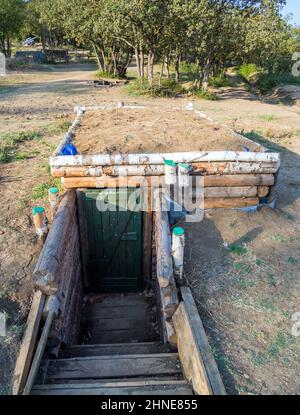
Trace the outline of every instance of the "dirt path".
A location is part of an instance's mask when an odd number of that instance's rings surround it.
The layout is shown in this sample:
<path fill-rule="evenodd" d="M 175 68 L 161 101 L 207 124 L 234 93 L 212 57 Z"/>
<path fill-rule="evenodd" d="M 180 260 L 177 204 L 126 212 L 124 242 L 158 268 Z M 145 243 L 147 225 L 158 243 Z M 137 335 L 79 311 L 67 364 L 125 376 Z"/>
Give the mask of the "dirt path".
<path fill-rule="evenodd" d="M 217 121 L 230 125 L 282 153 L 282 168 L 279 180 L 278 210 L 266 208 L 256 213 L 221 211 L 209 214 L 204 221 L 195 226 L 184 224 L 187 231 L 186 277 L 192 288 L 229 393 L 256 393 L 268 394 L 299 393 L 300 351 L 300 338 L 291 336 L 292 314 L 300 311 L 299 265 L 300 261 L 300 178 L 300 108 L 263 103 L 241 88 L 237 90 L 230 88 L 224 90 L 219 101 L 194 100 L 195 106 Z M 133 99 L 127 96 L 126 88 L 96 89 L 85 83 L 93 77 L 95 67 L 79 65 L 62 65 L 48 72 L 28 73 L 9 76 L 5 83 L 0 85 L 0 133 L 16 133 L 30 130 L 29 139 L 19 144 L 11 155 L 10 163 L 0 163 L 0 288 L 0 308 L 8 314 L 8 336 L 0 339 L 0 393 L 8 393 L 11 374 L 29 303 L 32 271 L 40 248 L 32 229 L 31 209 L 36 203 L 48 206 L 46 196 L 49 185 L 53 184 L 47 165 L 48 158 L 61 137 L 73 115 L 73 106 L 115 101 L 140 102 L 165 108 L 171 105 L 181 107 L 192 99 Z M 52 214 L 47 210 L 49 221 Z"/>

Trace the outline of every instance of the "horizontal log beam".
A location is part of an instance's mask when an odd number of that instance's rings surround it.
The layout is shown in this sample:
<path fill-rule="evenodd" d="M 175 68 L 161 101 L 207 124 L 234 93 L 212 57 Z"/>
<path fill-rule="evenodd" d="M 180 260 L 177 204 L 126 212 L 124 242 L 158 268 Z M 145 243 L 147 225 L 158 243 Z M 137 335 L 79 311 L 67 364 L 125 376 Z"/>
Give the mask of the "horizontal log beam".
<path fill-rule="evenodd" d="M 205 199 L 204 202 L 204 208 L 206 209 L 227 208 L 240 208 L 258 206 L 259 204 L 259 198 L 257 197 L 254 197 L 250 198 L 215 198 Z"/>
<path fill-rule="evenodd" d="M 69 191 L 63 198 L 60 204 L 57 212 L 54 218 L 52 226 L 48 235 L 44 246 L 39 258 L 33 275 L 35 284 L 44 294 L 48 295 L 55 294 L 58 289 L 61 276 L 59 271 L 60 269 L 61 261 L 65 261 L 66 250 L 73 227 L 73 226 L 77 226 L 76 221 L 76 195 L 74 191 Z"/>
<path fill-rule="evenodd" d="M 280 158 L 279 153 L 247 152 L 217 151 L 200 152 L 196 151 L 194 152 L 164 153 L 140 154 L 118 154 L 112 155 L 108 154 L 92 155 L 60 156 L 50 157 L 50 163 L 51 167 L 76 166 L 97 166 L 132 165 L 144 165 L 159 164 L 163 165 L 165 160 L 172 160 L 175 162 L 189 163 L 196 162 L 223 162 L 227 161 L 240 162 L 271 162 L 278 163 L 279 168 Z"/>
<path fill-rule="evenodd" d="M 257 186 L 244 186 L 242 187 L 206 187 L 204 190 L 204 197 L 207 198 L 234 198 L 249 197 L 253 197 L 257 196 L 258 190 Z"/>
<path fill-rule="evenodd" d="M 230 186 L 228 187 L 241 186 L 273 186 L 275 182 L 275 178 L 273 174 L 238 174 L 234 175 L 222 175 L 204 176 L 204 186 L 209 187 L 225 187 Z"/>
<path fill-rule="evenodd" d="M 164 165 L 128 165 L 124 166 L 100 166 L 94 167 L 90 166 L 66 167 L 52 168 L 51 172 L 53 176 L 57 178 L 62 177 L 114 177 L 137 176 L 163 176 L 165 173 L 165 169 Z M 191 163 L 192 170 L 191 175 L 197 175 L 234 174 L 273 174 L 277 172 L 278 168 L 277 164 L 273 162 L 200 162 L 198 163 Z"/>
<path fill-rule="evenodd" d="M 201 175 L 230 174 L 273 174 L 278 171 L 278 167 L 276 163 L 272 162 L 201 162 L 197 163 L 192 163 L 193 170 L 191 174 L 194 175 Z"/>
<path fill-rule="evenodd" d="M 148 177 L 144 176 L 119 177 L 115 178 L 104 176 L 102 177 L 62 177 L 61 181 L 65 189 L 82 188 L 98 188 L 121 187 L 161 187 L 164 183 L 163 177 L 155 176 Z"/>

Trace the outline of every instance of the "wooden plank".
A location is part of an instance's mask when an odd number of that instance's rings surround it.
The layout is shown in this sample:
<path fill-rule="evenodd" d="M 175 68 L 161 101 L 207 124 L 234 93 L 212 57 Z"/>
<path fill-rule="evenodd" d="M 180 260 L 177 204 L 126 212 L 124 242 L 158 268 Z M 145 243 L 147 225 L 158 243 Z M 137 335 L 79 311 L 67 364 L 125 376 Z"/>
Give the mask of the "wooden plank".
<path fill-rule="evenodd" d="M 192 389 L 185 381 L 166 381 L 162 380 L 160 381 L 151 381 L 145 382 L 137 381 L 136 383 L 132 381 L 130 384 L 123 383 L 89 384 L 43 385 L 37 385 L 32 392 L 33 395 L 99 395 L 140 395 L 174 395 L 178 396 L 183 395 L 192 395 Z"/>
<path fill-rule="evenodd" d="M 47 318 L 37 347 L 31 366 L 26 382 L 23 393 L 23 395 L 29 395 L 33 386 L 35 379 L 37 375 L 40 364 L 45 350 L 48 337 L 52 322 L 55 314 L 55 310 L 50 310 L 47 316 Z"/>
<path fill-rule="evenodd" d="M 145 318 L 150 315 L 151 307 L 151 303 L 147 304 L 148 303 L 142 303 L 140 304 L 124 306 L 119 307 L 117 304 L 115 307 L 97 307 L 97 304 L 93 305 L 89 305 L 83 308 L 82 312 L 82 316 L 83 320 L 104 319 L 128 319 L 141 318 Z"/>
<path fill-rule="evenodd" d="M 80 249 L 82 265 L 82 270 L 83 276 L 84 286 L 87 290 L 90 284 L 88 272 L 89 245 L 88 234 L 86 219 L 84 215 L 84 199 L 85 197 L 83 192 L 77 189 L 76 194 L 77 198 L 78 220 L 78 226 L 80 245 Z"/>
<path fill-rule="evenodd" d="M 201 359 L 204 365 L 207 376 L 209 380 L 211 389 L 214 395 L 226 395 L 226 391 L 223 384 L 218 368 L 211 349 L 199 314 L 193 297 L 190 288 L 186 287 L 181 287 L 181 291 L 183 300 L 183 305 L 180 312 L 181 316 L 185 320 L 180 320 L 179 315 L 175 317 L 177 332 L 180 331 L 181 324 L 190 326 L 190 330 L 188 330 L 192 336 L 191 340 L 195 346 L 195 350 L 197 353 L 196 358 Z M 186 340 L 182 347 L 188 347 L 188 341 Z M 193 373 L 193 379 L 197 379 L 197 375 Z"/>
<path fill-rule="evenodd" d="M 147 209 L 143 215 L 143 254 L 142 258 L 143 264 L 143 277 L 146 282 L 147 287 L 149 288 L 151 284 L 151 276 L 152 278 L 151 272 L 152 250 L 152 227 L 153 223 L 152 202 L 152 191 L 147 189 L 143 194 L 144 199 L 147 203 Z"/>
<path fill-rule="evenodd" d="M 244 186 L 242 187 L 208 187 L 204 188 L 204 197 L 207 198 L 234 198 L 253 197 L 257 196 L 257 186 Z"/>
<path fill-rule="evenodd" d="M 97 356 L 113 355 L 144 354 L 149 354 L 167 352 L 170 350 L 163 343 L 157 342 L 134 342 L 132 343 L 110 344 L 81 345 L 76 345 L 64 350 L 61 350 L 60 354 L 60 358 L 69 358 L 78 357 Z"/>
<path fill-rule="evenodd" d="M 112 319 L 105 318 L 103 319 L 99 317 L 95 319 L 96 318 L 90 319 L 85 319 L 83 322 L 85 328 L 93 334 L 98 335 L 95 333 L 104 331 L 108 332 L 118 330 L 125 330 L 130 331 L 132 328 L 142 326 L 145 324 L 145 320 L 146 316 L 140 315 L 136 315 L 136 318 L 129 318 L 124 316 L 124 318 L 110 318 Z"/>
<path fill-rule="evenodd" d="M 223 162 L 227 161 L 240 162 L 272 162 L 277 163 L 280 161 L 280 157 L 278 153 L 248 152 L 216 151 L 201 152 L 196 151 L 194 152 L 164 153 L 140 154 L 112 154 L 88 155 L 62 156 L 50 157 L 50 163 L 51 167 L 78 166 L 89 166 L 140 165 L 159 164 L 163 165 L 165 160 L 172 160 L 178 163 L 205 162 Z"/>
<path fill-rule="evenodd" d="M 227 208 L 242 208 L 247 207 L 258 206 L 259 204 L 259 198 L 257 197 L 254 197 L 250 198 L 209 198 L 204 200 L 204 208 L 206 209 Z"/>
<path fill-rule="evenodd" d="M 140 327 L 135 327 L 130 330 L 126 329 L 122 330 L 98 330 L 89 334 L 91 334 L 91 339 L 86 341 L 86 343 L 91 344 L 110 344 L 114 343 L 116 344 L 120 343 L 137 342 L 150 342 L 157 339 L 158 337 L 153 327 L 147 327 L 147 329 L 142 325 L 138 326 Z"/>
<path fill-rule="evenodd" d="M 46 297 L 42 294 L 41 290 L 34 293 L 34 294 L 30 310 L 26 324 L 22 341 L 18 357 L 16 363 L 13 377 L 12 390 L 13 395 L 17 395 L 22 394 L 26 382 L 30 367 L 36 342 L 38 331 L 45 302 Z"/>
<path fill-rule="evenodd" d="M 96 379 L 107 378 L 114 378 L 140 376 L 162 375 L 166 374 L 181 373 L 181 369 L 178 363 L 178 354 L 166 353 L 165 354 L 139 355 L 107 356 L 66 359 L 52 360 L 49 362 L 48 373 L 48 380 L 63 379 L 83 379 L 92 378 Z"/>
<path fill-rule="evenodd" d="M 212 395 L 213 393 L 203 360 L 197 337 L 195 337 L 194 329 L 186 310 L 183 302 L 182 301 L 173 317 L 173 321 L 177 338 L 177 347 L 184 374 L 187 380 L 191 383 L 196 394 L 201 395 Z"/>

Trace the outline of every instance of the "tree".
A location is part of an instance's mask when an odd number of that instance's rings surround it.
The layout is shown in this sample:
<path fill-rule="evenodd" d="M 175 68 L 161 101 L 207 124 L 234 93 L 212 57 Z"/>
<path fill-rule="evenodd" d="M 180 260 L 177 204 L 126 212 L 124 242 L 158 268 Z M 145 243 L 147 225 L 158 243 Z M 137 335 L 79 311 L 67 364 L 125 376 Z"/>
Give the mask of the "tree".
<path fill-rule="evenodd" d="M 12 49 L 12 41 L 20 32 L 23 23 L 24 15 L 24 4 L 23 0 L 0 0 L 0 48 L 3 54 L 7 57 L 11 57 Z"/>

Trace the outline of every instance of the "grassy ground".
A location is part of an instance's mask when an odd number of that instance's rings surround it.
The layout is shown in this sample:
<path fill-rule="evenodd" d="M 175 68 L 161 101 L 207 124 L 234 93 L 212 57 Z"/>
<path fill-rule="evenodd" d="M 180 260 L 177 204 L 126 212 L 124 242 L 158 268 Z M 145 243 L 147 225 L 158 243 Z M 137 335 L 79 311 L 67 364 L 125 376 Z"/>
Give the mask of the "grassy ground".
<path fill-rule="evenodd" d="M 126 87 L 96 89 L 85 82 L 94 78 L 95 67 L 91 65 L 71 65 L 53 66 L 47 71 L 10 74 L 0 85 L 0 193 L 1 197 L 0 214 L 0 307 L 8 316 L 8 335 L 0 340 L 0 394 L 8 393 L 12 371 L 30 300 L 32 285 L 32 273 L 40 248 L 34 233 L 31 218 L 31 208 L 37 204 L 45 205 L 50 223 L 53 216 L 47 202 L 47 188 L 54 183 L 49 174 L 48 157 L 58 143 L 73 114 L 73 106 L 80 104 L 86 105 L 114 101 L 139 102 L 164 108 L 171 105 L 181 108 L 192 99 L 196 107 L 217 121 L 229 125 L 253 139 L 263 143 L 273 150 L 280 151 L 282 156 L 282 167 L 279 179 L 278 208 L 274 210 L 266 208 L 256 214 L 237 211 L 220 211 L 209 214 L 204 221 L 196 225 L 184 224 L 188 237 L 186 253 L 185 277 L 192 289 L 224 380 L 229 393 L 279 394 L 299 392 L 299 339 L 291 334 L 293 312 L 300 312 L 299 262 L 300 187 L 299 178 L 300 132 L 299 127 L 300 107 L 264 103 L 240 85 L 229 85 L 218 87 L 218 101 L 211 101 L 195 98 L 156 98 L 130 97 Z"/>

